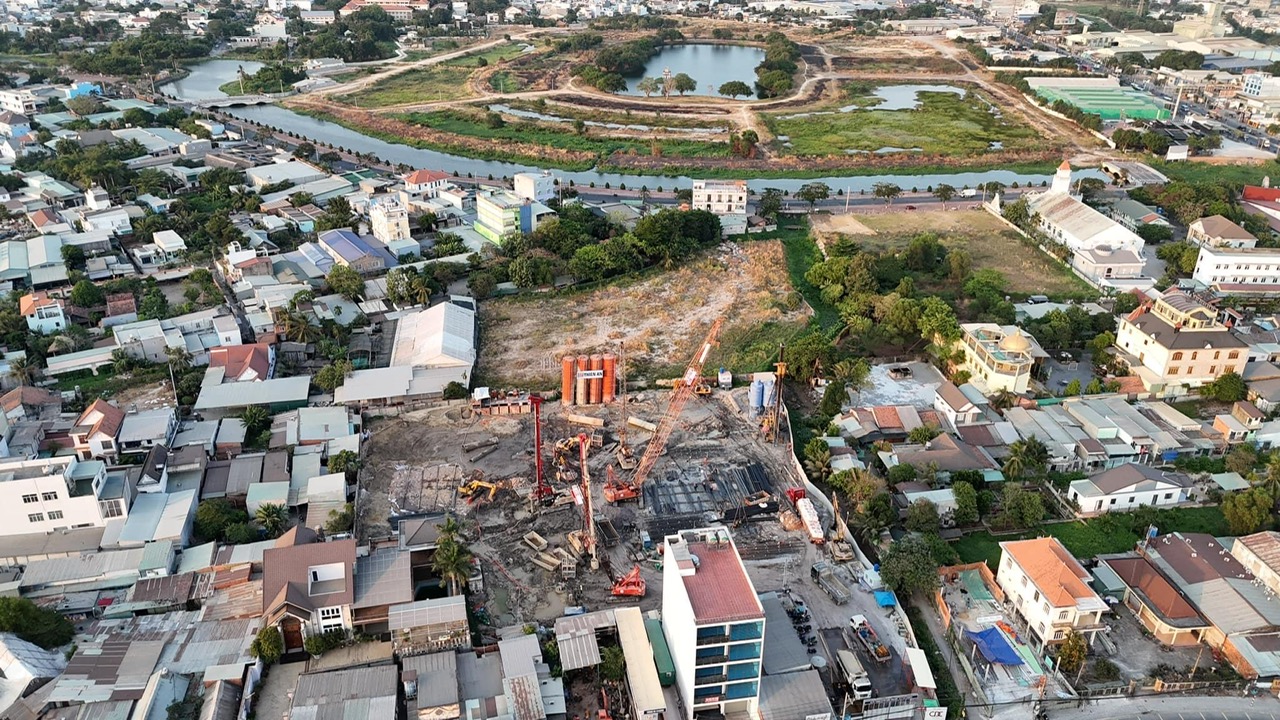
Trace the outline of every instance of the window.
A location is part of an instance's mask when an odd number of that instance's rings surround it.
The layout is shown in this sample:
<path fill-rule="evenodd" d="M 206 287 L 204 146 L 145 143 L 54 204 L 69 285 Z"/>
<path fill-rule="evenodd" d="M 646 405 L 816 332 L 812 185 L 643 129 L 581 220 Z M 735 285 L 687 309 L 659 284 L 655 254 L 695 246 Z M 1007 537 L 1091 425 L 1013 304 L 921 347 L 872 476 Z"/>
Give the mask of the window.
<path fill-rule="evenodd" d="M 28 515 L 28 522 L 35 523 L 44 521 L 44 515 L 41 513 L 33 513 Z"/>
<path fill-rule="evenodd" d="M 1040 594 L 1037 590 L 1033 595 L 1033 601 L 1039 601 L 1040 599 Z"/>
<path fill-rule="evenodd" d="M 1058 615 L 1058 620 L 1067 620 L 1068 618 L 1069 611 L 1065 610 L 1061 610 Z"/>
<path fill-rule="evenodd" d="M 319 609 L 320 625 L 321 631 L 326 631 L 336 629 L 340 629 L 344 627 L 342 609 L 339 607 L 326 607 Z"/>
<path fill-rule="evenodd" d="M 1177 375 L 1179 371 L 1179 368 L 1175 366 L 1171 367 L 1170 366 L 1168 373 L 1170 376 Z"/>
<path fill-rule="evenodd" d="M 1216 365 L 1212 365 L 1209 369 L 1209 374 L 1212 375 L 1216 373 L 1217 367 Z"/>
<path fill-rule="evenodd" d="M 1063 630 L 1059 629 L 1055 630 L 1054 637 L 1055 640 L 1060 640 L 1064 638 L 1065 634 Z"/>
<path fill-rule="evenodd" d="M 1171 492 L 1167 492 L 1169 493 L 1165 493 L 1164 498 L 1165 500 L 1169 500 L 1172 499 L 1173 495 Z"/>
<path fill-rule="evenodd" d="M 1230 351 L 1228 355 L 1228 359 L 1237 359 L 1239 356 L 1239 351 L 1238 351 L 1232 350 L 1234 351 Z"/>
<path fill-rule="evenodd" d="M 1024 575 L 1021 579 L 1021 586 L 1026 587 L 1028 580 L 1028 578 Z"/>
<path fill-rule="evenodd" d="M 124 514 L 119 502 L 115 500 L 100 501 L 100 512 L 103 518 L 106 519 L 118 517 L 122 517 Z"/>
<path fill-rule="evenodd" d="M 47 516 L 49 520 L 58 520 L 63 519 L 63 512 L 59 510 L 53 510 L 48 512 L 48 516 Z"/>
<path fill-rule="evenodd" d="M 1128 503 L 1133 504 L 1131 503 L 1135 502 L 1135 496 L 1130 496 L 1128 499 Z"/>
<path fill-rule="evenodd" d="M 1115 498 L 1111 498 L 1109 502 L 1109 505 L 1113 505 L 1116 504 L 1116 500 Z"/>
<path fill-rule="evenodd" d="M 1175 352 L 1172 356 L 1172 360 L 1178 361 L 1183 359 L 1183 354 L 1180 350 L 1179 352 Z"/>
<path fill-rule="evenodd" d="M 1047 615 L 1050 611 L 1050 607 L 1048 603 L 1046 602 L 1042 604 L 1042 612 Z"/>
<path fill-rule="evenodd" d="M 38 495 L 33 493 L 31 494 L 23 494 L 22 499 L 23 503 L 26 504 L 34 503 L 38 501 Z"/>
<path fill-rule="evenodd" d="M 56 491 L 52 491 L 50 492 L 45 492 L 41 494 L 41 500 L 46 501 L 52 501 L 58 499 L 58 495 Z"/>

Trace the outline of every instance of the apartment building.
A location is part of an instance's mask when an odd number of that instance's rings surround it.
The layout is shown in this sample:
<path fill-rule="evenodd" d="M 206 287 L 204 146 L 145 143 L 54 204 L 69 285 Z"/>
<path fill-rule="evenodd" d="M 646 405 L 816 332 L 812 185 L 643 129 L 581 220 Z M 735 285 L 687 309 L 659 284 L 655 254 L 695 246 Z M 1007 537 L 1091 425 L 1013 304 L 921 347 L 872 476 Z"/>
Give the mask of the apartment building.
<path fill-rule="evenodd" d="M 1061 642 L 1071 630 L 1082 633 L 1092 645 L 1094 634 L 1105 627 L 1100 619 L 1109 607 L 1090 586 L 1090 575 L 1061 543 L 1057 538 L 1046 537 L 1028 540 L 1000 542 L 1001 558 L 996 577 L 997 582 L 1029 631 L 1041 647 Z"/>
<path fill-rule="evenodd" d="M 82 461 L 73 456 L 61 456 L 52 458 L 0 460 L 0 507 L 9 508 L 0 512 L 0 536 L 44 532 L 76 527 L 101 527 L 111 518 L 124 516 L 128 512 L 123 498 L 109 499 L 103 491 L 107 480 L 106 464 L 100 461 Z"/>
<path fill-rule="evenodd" d="M 515 234 L 532 233 L 539 224 L 556 216 L 556 212 L 540 202 L 524 199 L 512 192 L 504 190 L 476 193 L 476 208 L 477 218 L 474 223 L 474 229 L 486 238 L 495 243 L 501 243 L 505 237 Z"/>
<path fill-rule="evenodd" d="M 1193 388 L 1202 386 L 1229 372 L 1242 372 L 1246 360 L 1245 343 L 1218 321 L 1214 311 L 1189 294 L 1174 289 L 1165 292 L 1164 297 L 1140 307 L 1118 322 L 1116 346 L 1120 351 L 1118 355 L 1142 381 L 1147 391 L 1159 396 L 1177 396 L 1187 394 Z"/>
<path fill-rule="evenodd" d="M 370 201 L 369 214 L 371 231 L 376 239 L 387 245 L 411 239 L 408 211 L 405 206 L 393 197 L 383 197 Z"/>
<path fill-rule="evenodd" d="M 687 531 L 665 537 L 663 572 L 663 628 L 676 670 L 676 683 L 684 702 L 681 717 L 690 720 L 697 714 L 706 713 L 758 717 L 762 651 L 765 621 L 764 610 L 727 529 L 713 528 Z"/>
<path fill-rule="evenodd" d="M 704 181 L 700 180 L 693 183 L 691 207 L 698 210 L 705 210 L 717 215 L 743 215 L 747 213 L 748 190 L 745 181 Z"/>
<path fill-rule="evenodd" d="M 1269 295 L 1280 294 L 1280 249 L 1274 248 L 1238 247 L 1202 245 L 1192 275 L 1193 279 L 1221 293 L 1237 295 Z"/>
<path fill-rule="evenodd" d="M 962 336 L 959 341 L 964 352 L 961 369 L 970 372 L 970 382 L 985 394 L 991 395 L 1004 390 L 1019 394 L 1027 392 L 1034 367 L 1049 356 L 1035 339 L 1016 326 L 1003 326 L 992 323 L 970 323 L 961 325 Z"/>
<path fill-rule="evenodd" d="M 555 178 L 549 173 L 529 173 L 518 173 L 513 176 L 513 188 L 516 195 L 524 199 L 540 202 L 546 202 L 556 197 L 556 187 Z"/>

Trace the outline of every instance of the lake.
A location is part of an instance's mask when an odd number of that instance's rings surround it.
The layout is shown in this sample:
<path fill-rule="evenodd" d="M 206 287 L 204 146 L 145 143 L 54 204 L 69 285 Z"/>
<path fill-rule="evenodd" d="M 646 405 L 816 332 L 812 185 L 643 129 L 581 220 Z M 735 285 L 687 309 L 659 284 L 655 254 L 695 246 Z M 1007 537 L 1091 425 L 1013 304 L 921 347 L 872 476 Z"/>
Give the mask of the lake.
<path fill-rule="evenodd" d="M 694 43 L 665 46 L 656 54 L 651 57 L 640 75 L 627 78 L 628 90 L 621 94 L 644 95 L 635 88 L 644 77 L 662 78 L 664 70 L 669 70 L 672 76 L 685 72 L 697 82 L 698 90 L 687 94 L 718 96 L 718 89 L 723 83 L 739 80 L 754 88 L 756 76 L 754 70 L 764 59 L 765 54 L 762 48 L 731 45 L 703 44 Z"/>

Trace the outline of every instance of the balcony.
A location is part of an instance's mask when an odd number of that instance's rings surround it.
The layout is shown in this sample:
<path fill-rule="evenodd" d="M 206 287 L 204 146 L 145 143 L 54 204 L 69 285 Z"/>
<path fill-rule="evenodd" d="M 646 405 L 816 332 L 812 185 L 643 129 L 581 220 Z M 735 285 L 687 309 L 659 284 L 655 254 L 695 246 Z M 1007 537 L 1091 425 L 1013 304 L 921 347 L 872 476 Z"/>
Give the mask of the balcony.
<path fill-rule="evenodd" d="M 699 676 L 695 677 L 695 686 L 708 685 L 714 684 L 717 685 L 723 684 L 728 678 L 726 674 L 720 672 L 720 674 L 705 676 Z"/>
<path fill-rule="evenodd" d="M 719 664 L 723 664 L 728 660 L 728 656 L 724 652 L 719 654 L 710 656 L 700 656 L 696 658 L 696 666 L 703 666 Z"/>
<path fill-rule="evenodd" d="M 710 645 L 725 644 L 730 641 L 730 635 L 726 633 L 714 635 L 699 635 L 697 639 L 697 646 L 703 646 Z"/>

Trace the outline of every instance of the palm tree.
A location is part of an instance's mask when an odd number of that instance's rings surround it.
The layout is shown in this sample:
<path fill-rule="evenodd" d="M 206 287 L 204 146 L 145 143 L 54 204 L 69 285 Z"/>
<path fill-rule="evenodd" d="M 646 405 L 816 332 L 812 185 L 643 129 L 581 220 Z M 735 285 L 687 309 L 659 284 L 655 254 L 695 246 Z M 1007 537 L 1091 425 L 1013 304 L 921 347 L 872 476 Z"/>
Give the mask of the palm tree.
<path fill-rule="evenodd" d="M 424 270 L 410 278 L 408 284 L 408 292 L 411 299 L 418 304 L 425 305 L 429 303 L 432 292 L 431 284 Z"/>
<path fill-rule="evenodd" d="M 190 368 L 192 358 L 191 354 L 181 347 L 166 347 L 166 354 L 169 364 L 175 372 L 182 372 Z"/>
<path fill-rule="evenodd" d="M 247 435 L 252 435 L 255 431 L 259 431 L 264 428 L 270 422 L 270 416 L 266 408 L 259 405 L 250 405 L 243 410 L 239 417 L 245 427 Z"/>
<path fill-rule="evenodd" d="M 9 375 L 22 386 L 32 385 L 39 376 L 39 367 L 35 362 L 25 357 L 20 357 L 10 361 L 10 366 Z"/>
<path fill-rule="evenodd" d="M 851 530 L 856 540 L 865 548 L 873 548 L 878 545 L 881 532 L 886 528 L 866 512 L 860 511 L 855 511 L 847 514 L 846 523 Z"/>
<path fill-rule="evenodd" d="M 1013 406 L 1017 399 L 1017 395 L 1006 389 L 1002 389 L 991 399 L 991 404 L 994 409 L 1000 410 L 1007 409 Z"/>
<path fill-rule="evenodd" d="M 821 481 L 826 479 L 831 473 L 831 455 L 829 447 L 811 452 L 806 448 L 804 464 L 806 470 L 813 481 Z"/>
<path fill-rule="evenodd" d="M 312 325 L 307 317 L 296 309 L 278 310 L 277 321 L 285 338 L 292 341 L 302 343 L 313 343 L 320 337 L 319 329 Z"/>
<path fill-rule="evenodd" d="M 118 348 L 111 353 L 113 370 L 117 373 L 125 373 L 132 369 L 134 365 L 134 360 L 125 350 Z"/>
<path fill-rule="evenodd" d="M 1021 477 L 1026 468 L 1027 463 L 1021 452 L 1012 445 L 1010 447 L 1011 452 L 1006 458 L 1003 465 L 1003 472 L 1008 479 L 1015 480 Z"/>
<path fill-rule="evenodd" d="M 832 378 L 847 388 L 852 388 L 858 395 L 859 402 L 862 389 L 866 386 L 870 371 L 870 367 L 866 360 L 862 358 L 846 359 L 837 363 L 831 368 Z"/>
<path fill-rule="evenodd" d="M 275 503 L 262 503 L 255 513 L 255 519 L 264 530 L 268 538 L 275 538 L 280 536 L 284 531 L 288 523 L 289 515 L 288 510 L 284 505 Z"/>
<path fill-rule="evenodd" d="M 1264 474 L 1258 475 L 1255 484 L 1257 487 L 1261 487 L 1264 491 L 1274 499 L 1280 500 L 1280 455 L 1274 455 L 1267 467 Z"/>
<path fill-rule="evenodd" d="M 448 586 L 450 595 L 456 595 L 466 584 L 473 571 L 472 556 L 468 548 L 453 538 L 438 542 L 433 558 L 432 565 L 433 569 Z"/>
<path fill-rule="evenodd" d="M 447 514 L 444 522 L 436 526 L 439 534 L 437 539 L 441 542 L 452 541 L 456 542 L 460 535 L 462 527 L 455 517 Z"/>

